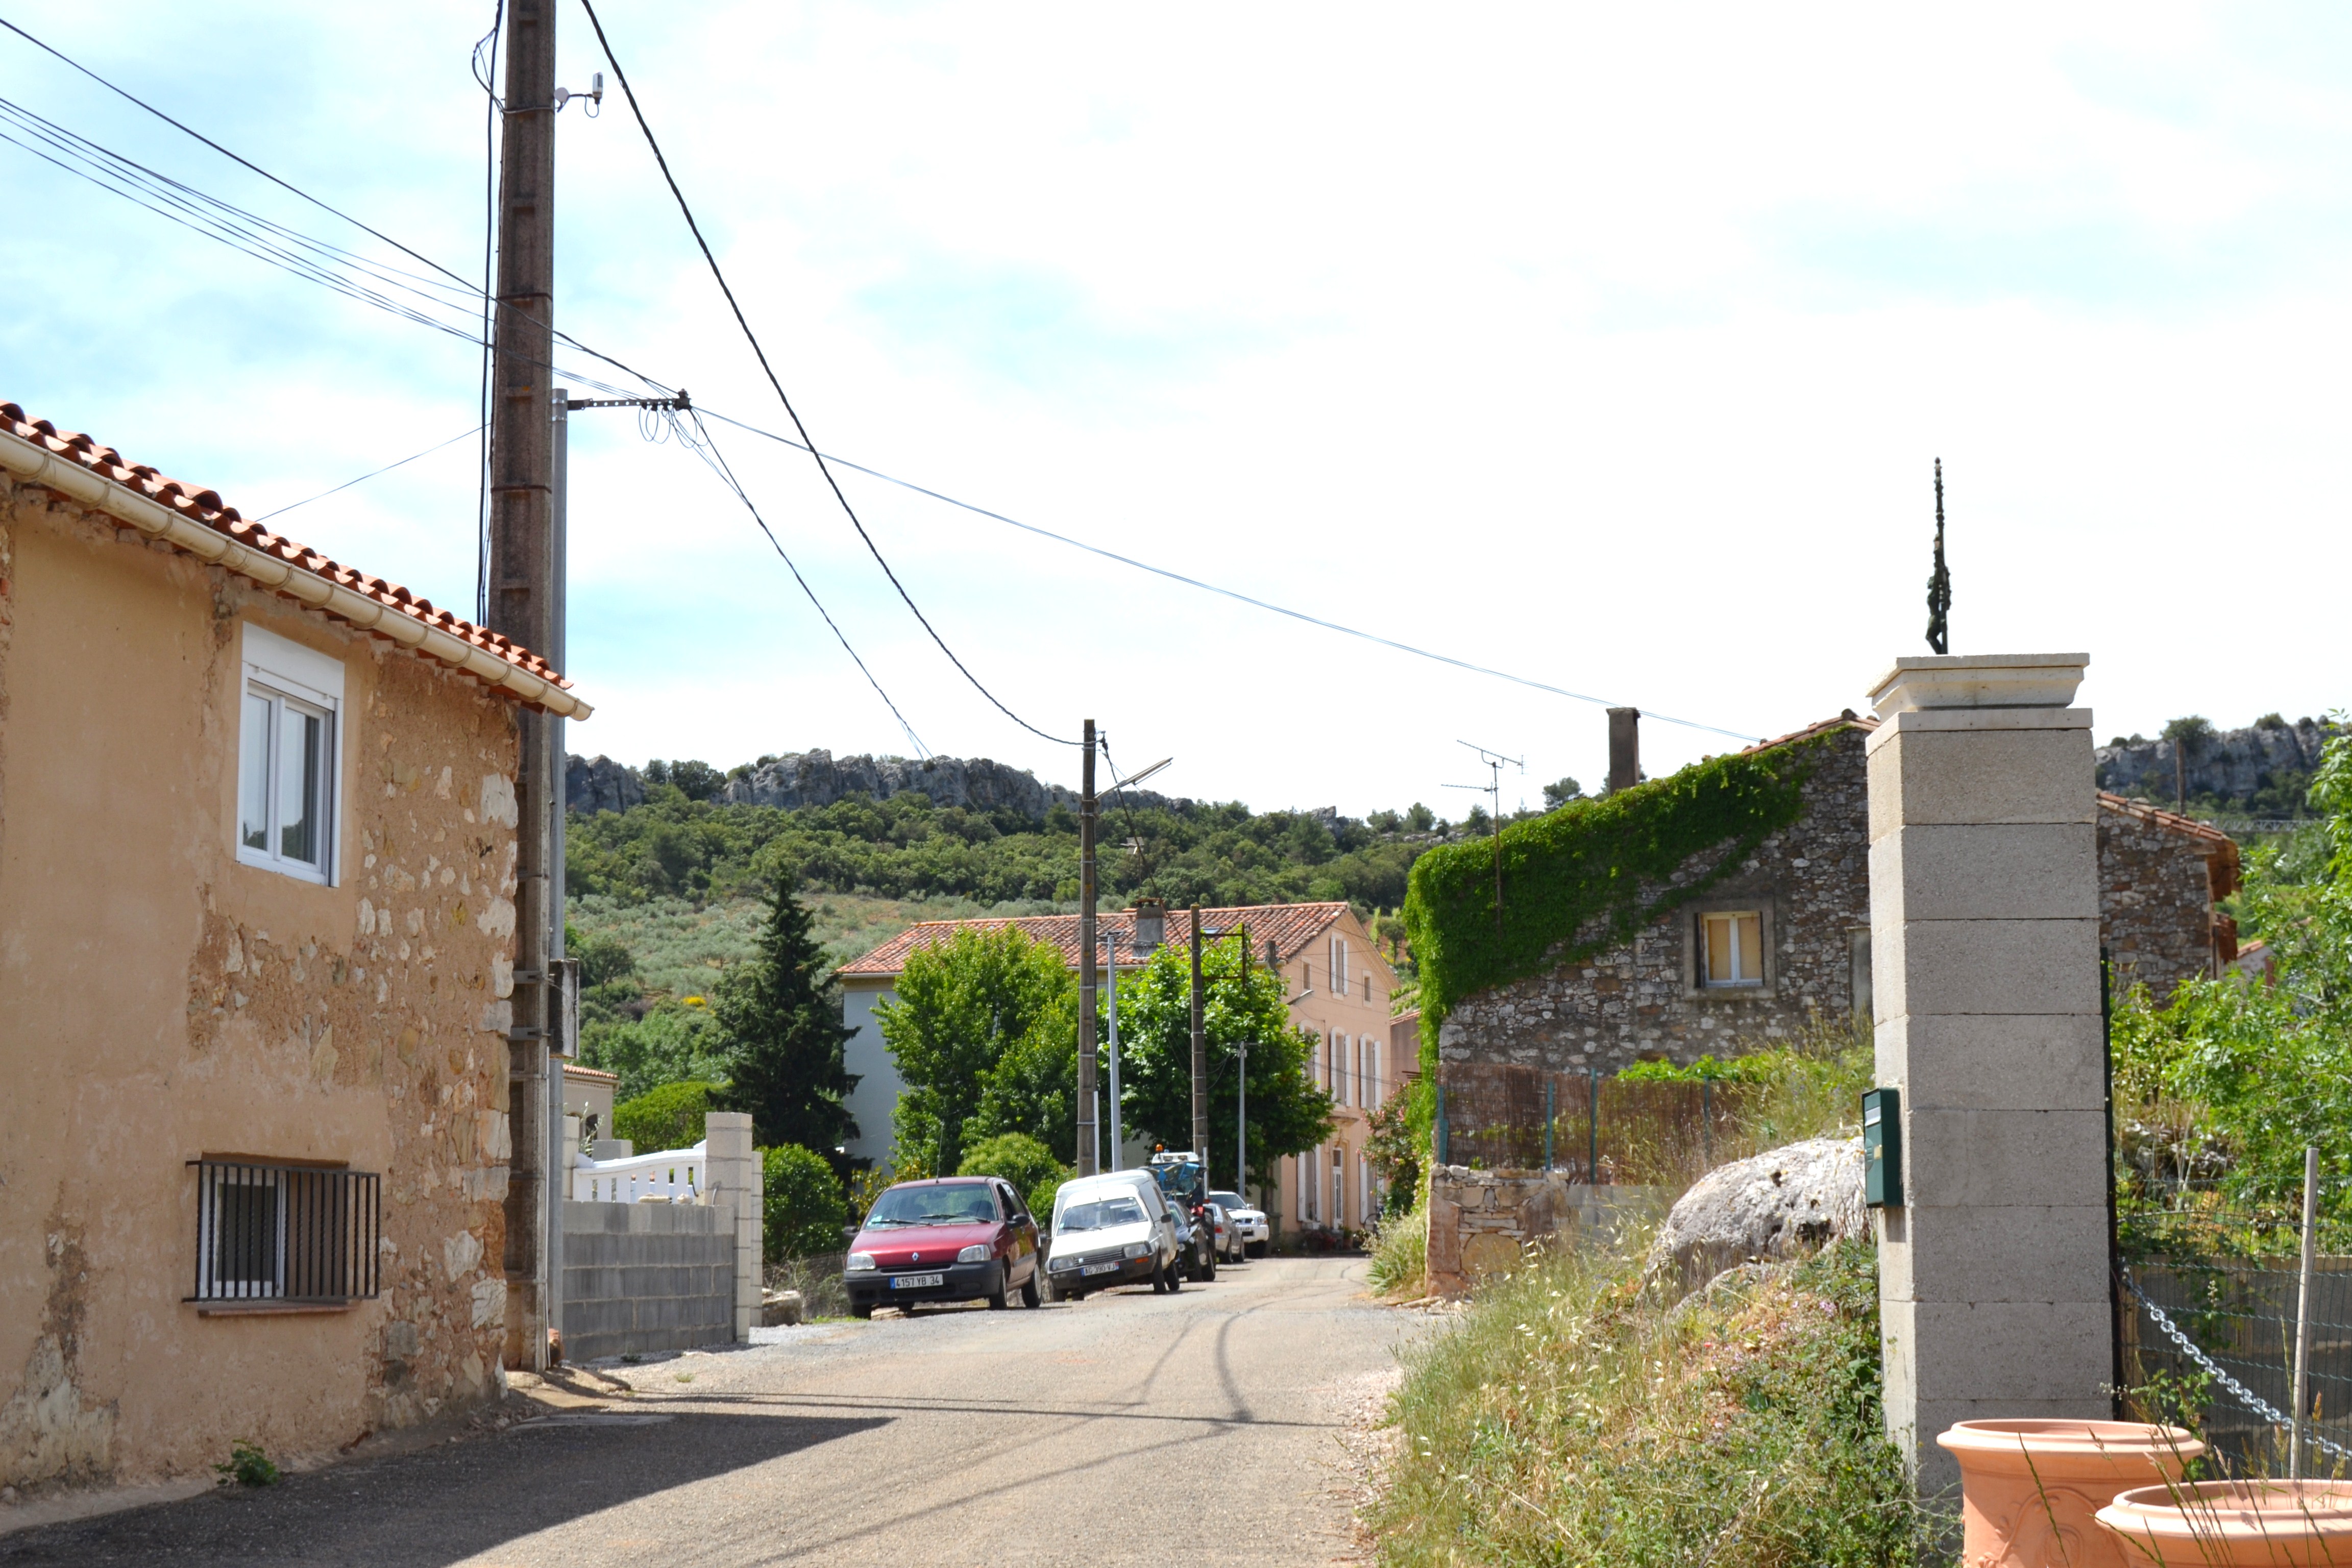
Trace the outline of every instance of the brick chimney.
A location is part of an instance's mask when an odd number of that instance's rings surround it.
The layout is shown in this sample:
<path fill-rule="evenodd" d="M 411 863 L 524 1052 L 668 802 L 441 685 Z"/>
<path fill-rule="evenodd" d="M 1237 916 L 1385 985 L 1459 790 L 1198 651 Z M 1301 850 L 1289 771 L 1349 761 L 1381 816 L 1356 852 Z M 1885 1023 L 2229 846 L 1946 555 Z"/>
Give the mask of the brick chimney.
<path fill-rule="evenodd" d="M 1612 795 L 1640 782 L 1638 724 L 1640 710 L 1629 707 L 1612 707 L 1607 710 L 1609 723 L 1609 766 L 1607 788 Z"/>

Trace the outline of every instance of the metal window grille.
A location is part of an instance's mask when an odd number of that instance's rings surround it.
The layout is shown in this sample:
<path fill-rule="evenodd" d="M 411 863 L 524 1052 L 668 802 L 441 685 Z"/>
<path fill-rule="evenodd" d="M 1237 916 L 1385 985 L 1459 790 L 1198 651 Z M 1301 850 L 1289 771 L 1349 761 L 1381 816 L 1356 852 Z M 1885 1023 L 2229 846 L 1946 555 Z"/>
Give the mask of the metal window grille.
<path fill-rule="evenodd" d="M 198 1223 L 194 1302 L 273 1301 L 292 1304 L 333 1304 L 379 1295 L 378 1249 L 381 1234 L 380 1176 L 375 1173 L 253 1162 L 202 1159 L 189 1162 L 198 1176 Z"/>

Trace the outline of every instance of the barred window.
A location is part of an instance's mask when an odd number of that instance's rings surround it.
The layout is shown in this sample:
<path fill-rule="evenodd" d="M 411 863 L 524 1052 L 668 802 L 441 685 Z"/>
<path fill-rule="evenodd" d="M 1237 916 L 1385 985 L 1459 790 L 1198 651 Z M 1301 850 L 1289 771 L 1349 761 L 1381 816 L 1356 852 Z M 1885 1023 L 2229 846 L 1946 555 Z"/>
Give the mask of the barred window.
<path fill-rule="evenodd" d="M 198 1217 L 194 1293 L 185 1300 L 199 1303 L 247 1302 L 328 1305 L 374 1298 L 379 1292 L 377 1257 L 381 1230 L 379 1174 L 340 1168 L 221 1159 L 190 1161 L 198 1176 Z"/>

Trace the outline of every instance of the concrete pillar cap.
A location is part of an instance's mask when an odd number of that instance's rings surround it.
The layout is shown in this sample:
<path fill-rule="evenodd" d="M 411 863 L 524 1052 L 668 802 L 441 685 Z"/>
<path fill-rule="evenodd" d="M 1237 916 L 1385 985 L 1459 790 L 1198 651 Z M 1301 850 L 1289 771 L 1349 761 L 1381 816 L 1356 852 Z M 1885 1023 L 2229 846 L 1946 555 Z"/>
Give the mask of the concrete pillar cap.
<path fill-rule="evenodd" d="M 2091 659 L 2086 652 L 2032 655 L 1901 656 L 1870 690 L 1874 713 L 1883 721 L 1901 712 L 1928 709 L 1986 707 L 2069 707 Z"/>

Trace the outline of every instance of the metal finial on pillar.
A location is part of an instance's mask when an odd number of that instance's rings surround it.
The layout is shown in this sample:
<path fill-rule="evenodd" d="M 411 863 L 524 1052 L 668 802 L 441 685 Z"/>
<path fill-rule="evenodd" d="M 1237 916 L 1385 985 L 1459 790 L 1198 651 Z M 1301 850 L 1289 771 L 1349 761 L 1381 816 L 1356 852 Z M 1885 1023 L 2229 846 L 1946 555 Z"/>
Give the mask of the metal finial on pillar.
<path fill-rule="evenodd" d="M 1951 600 L 1950 578 L 1945 556 L 1945 521 L 1943 484 L 1939 457 L 1935 461 L 1936 527 L 1933 572 L 1928 582 L 1927 600 L 1930 616 L 1926 637 L 1932 651 L 1938 656 L 1949 653 L 1948 616 Z"/>

